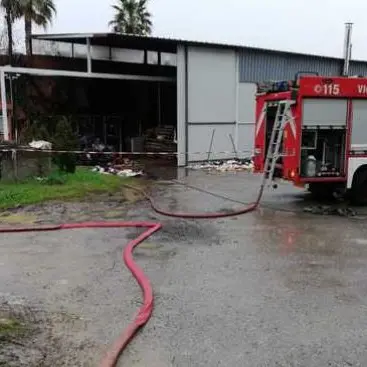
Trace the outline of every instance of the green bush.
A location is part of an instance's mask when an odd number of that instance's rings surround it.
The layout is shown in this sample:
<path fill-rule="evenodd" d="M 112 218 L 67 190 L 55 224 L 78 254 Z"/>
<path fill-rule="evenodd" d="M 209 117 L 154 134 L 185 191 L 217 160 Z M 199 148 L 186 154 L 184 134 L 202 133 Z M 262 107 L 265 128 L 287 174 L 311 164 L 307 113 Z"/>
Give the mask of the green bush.
<path fill-rule="evenodd" d="M 67 179 L 67 177 L 59 172 L 53 172 L 43 180 L 42 181 L 43 184 L 50 185 L 62 185 L 66 183 Z"/>
<path fill-rule="evenodd" d="M 33 121 L 23 132 L 21 138 L 22 142 L 27 144 L 33 140 L 43 140 L 51 142 L 54 150 L 59 151 L 72 151 L 78 149 L 78 140 L 72 129 L 72 121 L 65 117 L 62 117 L 55 125 L 53 119 L 45 117 Z M 53 163 L 56 164 L 60 172 L 75 173 L 77 159 L 74 153 L 55 153 L 53 157 Z"/>
<path fill-rule="evenodd" d="M 55 133 L 51 140 L 54 150 L 63 151 L 68 151 L 77 150 L 78 146 L 78 142 L 77 138 L 72 129 L 71 123 L 68 119 L 64 117 L 57 123 L 55 129 Z M 75 154 L 71 153 L 58 153 L 54 158 L 54 163 L 57 165 L 60 172 L 75 173 L 76 167 L 76 158 Z"/>
<path fill-rule="evenodd" d="M 45 121 L 41 120 L 35 120 L 22 131 L 20 139 L 22 143 L 24 143 L 28 144 L 29 143 L 33 140 L 41 140 L 50 141 L 50 134 L 47 128 L 47 124 Z"/>

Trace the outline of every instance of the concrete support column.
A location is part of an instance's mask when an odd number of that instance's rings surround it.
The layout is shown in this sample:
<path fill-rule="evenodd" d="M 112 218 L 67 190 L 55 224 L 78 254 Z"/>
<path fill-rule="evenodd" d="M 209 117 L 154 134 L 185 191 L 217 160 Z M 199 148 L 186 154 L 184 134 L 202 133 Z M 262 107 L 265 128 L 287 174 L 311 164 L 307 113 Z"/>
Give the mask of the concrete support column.
<path fill-rule="evenodd" d="M 4 70 L 0 70 L 0 85 L 1 101 L 2 113 L 3 125 L 4 141 L 8 141 L 10 137 L 9 135 L 8 116 L 7 106 L 6 89 L 5 74 Z"/>
<path fill-rule="evenodd" d="M 92 73 L 92 63 L 91 46 L 91 42 L 90 38 L 88 38 L 86 39 L 87 51 L 87 71 L 88 73 Z"/>
<path fill-rule="evenodd" d="M 178 166 L 185 166 L 187 163 L 187 145 L 186 141 L 188 137 L 187 136 L 187 122 L 186 109 L 187 105 L 186 94 L 186 77 L 187 79 L 186 71 L 187 67 L 186 66 L 185 47 L 180 45 L 177 50 L 177 140 Z"/>

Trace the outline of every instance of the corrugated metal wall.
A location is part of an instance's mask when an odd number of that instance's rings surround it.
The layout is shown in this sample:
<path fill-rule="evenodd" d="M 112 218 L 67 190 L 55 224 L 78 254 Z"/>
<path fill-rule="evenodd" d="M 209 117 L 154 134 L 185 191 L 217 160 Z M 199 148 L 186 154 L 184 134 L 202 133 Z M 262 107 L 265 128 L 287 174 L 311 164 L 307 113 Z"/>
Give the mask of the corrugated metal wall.
<path fill-rule="evenodd" d="M 290 79 L 294 78 L 295 74 L 300 71 L 305 72 L 317 72 L 321 75 L 340 75 L 343 64 L 343 60 L 323 57 L 311 56 L 295 55 L 283 53 L 249 50 L 244 50 L 240 52 L 240 82 L 258 82 L 266 80 L 273 80 Z M 352 61 L 350 65 L 350 75 L 358 74 L 367 75 L 367 62 L 354 62 Z"/>
<path fill-rule="evenodd" d="M 353 61 L 352 61 L 350 65 L 350 75 L 360 75 L 367 76 L 367 62 Z"/>
<path fill-rule="evenodd" d="M 189 47 L 187 53 L 187 141 L 188 161 L 199 161 L 208 159 L 208 152 L 211 152 L 210 159 L 226 159 L 233 158 L 235 154 L 233 149 L 231 137 L 236 141 L 236 115 L 237 101 L 236 97 L 238 81 L 236 70 L 237 59 L 235 50 L 227 49 L 214 49 L 194 47 Z"/>
<path fill-rule="evenodd" d="M 188 123 L 234 123 L 236 119 L 235 114 L 236 92 L 236 84 L 238 80 L 236 73 L 236 54 L 234 50 L 218 50 L 205 48 L 189 47 L 188 54 L 188 119 Z"/>

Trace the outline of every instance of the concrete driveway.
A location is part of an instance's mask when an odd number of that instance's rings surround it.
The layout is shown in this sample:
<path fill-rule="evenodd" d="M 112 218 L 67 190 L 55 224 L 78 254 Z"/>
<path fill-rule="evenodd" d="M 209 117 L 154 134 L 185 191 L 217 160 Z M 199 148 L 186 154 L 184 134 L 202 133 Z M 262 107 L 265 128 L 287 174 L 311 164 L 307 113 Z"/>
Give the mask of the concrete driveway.
<path fill-rule="evenodd" d="M 264 200 L 265 208 L 244 216 L 218 220 L 187 221 L 162 217 L 151 212 L 146 202 L 129 208 L 123 218 L 162 221 L 164 228 L 136 250 L 135 257 L 152 281 L 156 297 L 155 311 L 151 321 L 132 343 L 121 358 L 120 365 L 133 367 L 200 366 L 206 367 L 223 366 L 240 367 L 249 366 L 302 366 L 309 367 L 332 366 L 367 366 L 366 304 L 367 296 L 367 227 L 364 220 L 304 214 L 301 209 L 305 205 L 303 192 L 283 184 L 278 191 L 268 191 Z M 1 298 L 17 299 L 20 309 L 23 303 L 43 311 L 52 321 L 52 336 L 48 347 L 50 366 L 95 366 L 106 345 L 113 340 L 131 319 L 140 303 L 140 291 L 121 262 L 121 251 L 125 243 L 138 232 L 129 230 L 77 230 L 44 234 L 2 235 L 0 250 Z M 206 174 L 202 172 L 190 172 L 189 177 L 182 176 L 187 183 L 239 201 L 251 202 L 256 194 L 259 179 L 249 174 Z M 164 185 L 155 194 L 162 206 L 171 210 L 208 211 L 226 211 L 242 205 L 177 185 Z"/>

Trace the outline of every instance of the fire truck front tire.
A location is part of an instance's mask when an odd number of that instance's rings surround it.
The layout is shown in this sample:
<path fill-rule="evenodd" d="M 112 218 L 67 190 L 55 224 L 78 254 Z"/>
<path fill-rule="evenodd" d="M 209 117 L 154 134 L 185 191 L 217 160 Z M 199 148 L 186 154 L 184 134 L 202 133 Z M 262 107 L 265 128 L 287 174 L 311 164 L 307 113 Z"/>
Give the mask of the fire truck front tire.
<path fill-rule="evenodd" d="M 367 205 L 367 167 L 356 172 L 354 177 L 353 180 L 352 187 L 350 191 L 350 200 L 352 204 L 357 205 Z"/>

